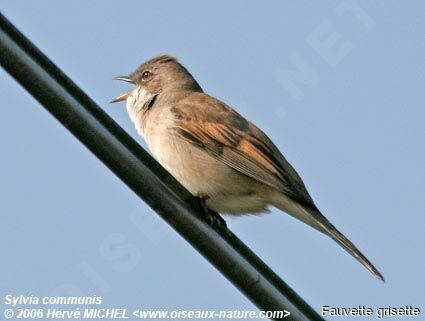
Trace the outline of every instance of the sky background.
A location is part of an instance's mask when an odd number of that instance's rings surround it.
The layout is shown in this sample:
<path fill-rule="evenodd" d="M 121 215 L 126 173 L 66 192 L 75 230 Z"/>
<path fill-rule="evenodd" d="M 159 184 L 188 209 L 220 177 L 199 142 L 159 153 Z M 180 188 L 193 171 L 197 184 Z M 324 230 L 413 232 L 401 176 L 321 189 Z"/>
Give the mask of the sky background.
<path fill-rule="evenodd" d="M 425 285 L 424 233 L 425 131 L 425 5 L 423 1 L 274 1 L 252 4 L 241 1 L 121 1 L 14 1 L 0 1 L 0 9 L 17 27 L 145 148 L 129 119 L 123 104 L 109 105 L 110 100 L 130 88 L 128 84 L 112 81 L 113 76 L 128 74 L 144 61 L 158 54 L 168 53 L 177 57 L 193 74 L 206 92 L 225 101 L 264 130 L 269 135 L 300 174 L 321 211 L 364 252 L 385 276 L 387 284 L 381 283 L 335 243 L 309 227 L 276 210 L 265 216 L 228 218 L 228 227 L 319 312 L 322 305 L 346 308 L 361 305 L 373 308 L 412 305 L 424 309 Z M 0 293 L 2 302 L 5 294 L 64 295 L 97 295 L 103 297 L 105 307 L 155 309 L 257 310 L 252 304 L 187 243 L 140 200 L 5 72 L 0 69 L 0 146 L 0 247 L 2 255 L 0 274 Z"/>

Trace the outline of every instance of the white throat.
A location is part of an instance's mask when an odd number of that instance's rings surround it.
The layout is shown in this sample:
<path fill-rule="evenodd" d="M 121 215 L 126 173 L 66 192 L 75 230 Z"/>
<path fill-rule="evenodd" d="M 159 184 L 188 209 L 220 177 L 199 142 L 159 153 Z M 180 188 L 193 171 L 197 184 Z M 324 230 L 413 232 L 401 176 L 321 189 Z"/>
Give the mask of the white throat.
<path fill-rule="evenodd" d="M 126 108 L 131 119 L 134 124 L 138 126 L 142 116 L 143 111 L 143 107 L 148 101 L 151 97 L 151 95 L 145 88 L 138 86 L 131 93 L 128 97 L 126 101 Z"/>

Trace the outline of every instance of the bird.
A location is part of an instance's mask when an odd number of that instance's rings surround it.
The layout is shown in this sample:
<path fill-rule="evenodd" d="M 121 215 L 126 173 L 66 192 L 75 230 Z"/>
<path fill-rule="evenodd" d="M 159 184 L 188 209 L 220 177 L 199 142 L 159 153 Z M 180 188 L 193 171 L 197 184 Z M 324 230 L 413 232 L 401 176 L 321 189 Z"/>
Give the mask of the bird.
<path fill-rule="evenodd" d="M 193 195 L 201 199 L 209 210 L 226 215 L 260 214 L 268 212 L 270 207 L 274 207 L 292 216 L 331 238 L 362 264 L 375 276 L 384 282 L 384 277 L 357 247 L 326 219 L 315 204 L 301 178 L 272 141 L 264 132 L 225 103 L 205 93 L 193 76 L 175 57 L 167 54 L 155 57 L 145 62 L 128 76 L 121 76 L 113 78 L 135 85 L 134 89 L 115 98 L 111 103 L 125 101 L 127 111 L 137 131 L 144 139 L 153 155 L 163 167 Z"/>

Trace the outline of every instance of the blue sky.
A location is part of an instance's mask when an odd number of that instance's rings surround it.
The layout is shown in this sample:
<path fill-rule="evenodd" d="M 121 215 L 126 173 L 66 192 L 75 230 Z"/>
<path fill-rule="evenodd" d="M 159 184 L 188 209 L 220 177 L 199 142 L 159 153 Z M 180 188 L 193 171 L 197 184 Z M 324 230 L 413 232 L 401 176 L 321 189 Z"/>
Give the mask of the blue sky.
<path fill-rule="evenodd" d="M 31 1 L 1 1 L 0 10 L 112 117 L 146 148 L 134 130 L 123 105 L 108 105 L 110 100 L 129 87 L 111 79 L 115 76 L 129 73 L 148 58 L 165 53 L 173 54 L 191 71 L 206 92 L 225 101 L 265 131 L 299 172 L 321 211 L 361 249 L 386 277 L 386 285 L 377 281 L 358 263 L 329 239 L 277 210 L 268 215 L 227 219 L 229 227 L 309 303 L 318 310 L 324 305 L 343 307 L 363 305 L 373 308 L 410 305 L 424 308 L 425 285 L 423 248 L 424 240 L 425 127 L 424 4 L 420 1 L 271 1 L 264 4 L 239 1 L 178 2 L 128 1 L 123 2 L 85 1 L 62 2 L 43 0 Z M 0 123 L 1 164 L 0 169 L 0 238 L 3 257 L 0 278 L 0 294 L 98 294 L 109 306 L 154 309 L 256 309 L 239 292 L 141 201 L 9 76 L 0 69 L 0 104 L 3 108 Z"/>

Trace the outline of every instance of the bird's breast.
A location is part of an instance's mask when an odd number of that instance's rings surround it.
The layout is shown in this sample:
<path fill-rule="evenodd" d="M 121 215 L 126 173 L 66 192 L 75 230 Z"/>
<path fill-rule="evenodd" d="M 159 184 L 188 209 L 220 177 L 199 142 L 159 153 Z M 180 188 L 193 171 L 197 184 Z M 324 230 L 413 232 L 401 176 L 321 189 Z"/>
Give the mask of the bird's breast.
<path fill-rule="evenodd" d="M 175 125 L 173 116 L 166 110 L 153 110 L 151 114 L 147 114 L 145 120 L 137 116 L 135 123 L 138 132 L 142 135 L 151 151 L 160 164 L 194 195 L 208 198 L 208 206 L 213 209 L 229 213 L 258 212 L 264 211 L 266 205 L 263 199 L 258 197 L 259 189 L 264 189 L 263 185 L 237 172 L 199 147 L 195 146 L 176 135 L 174 129 Z"/>

